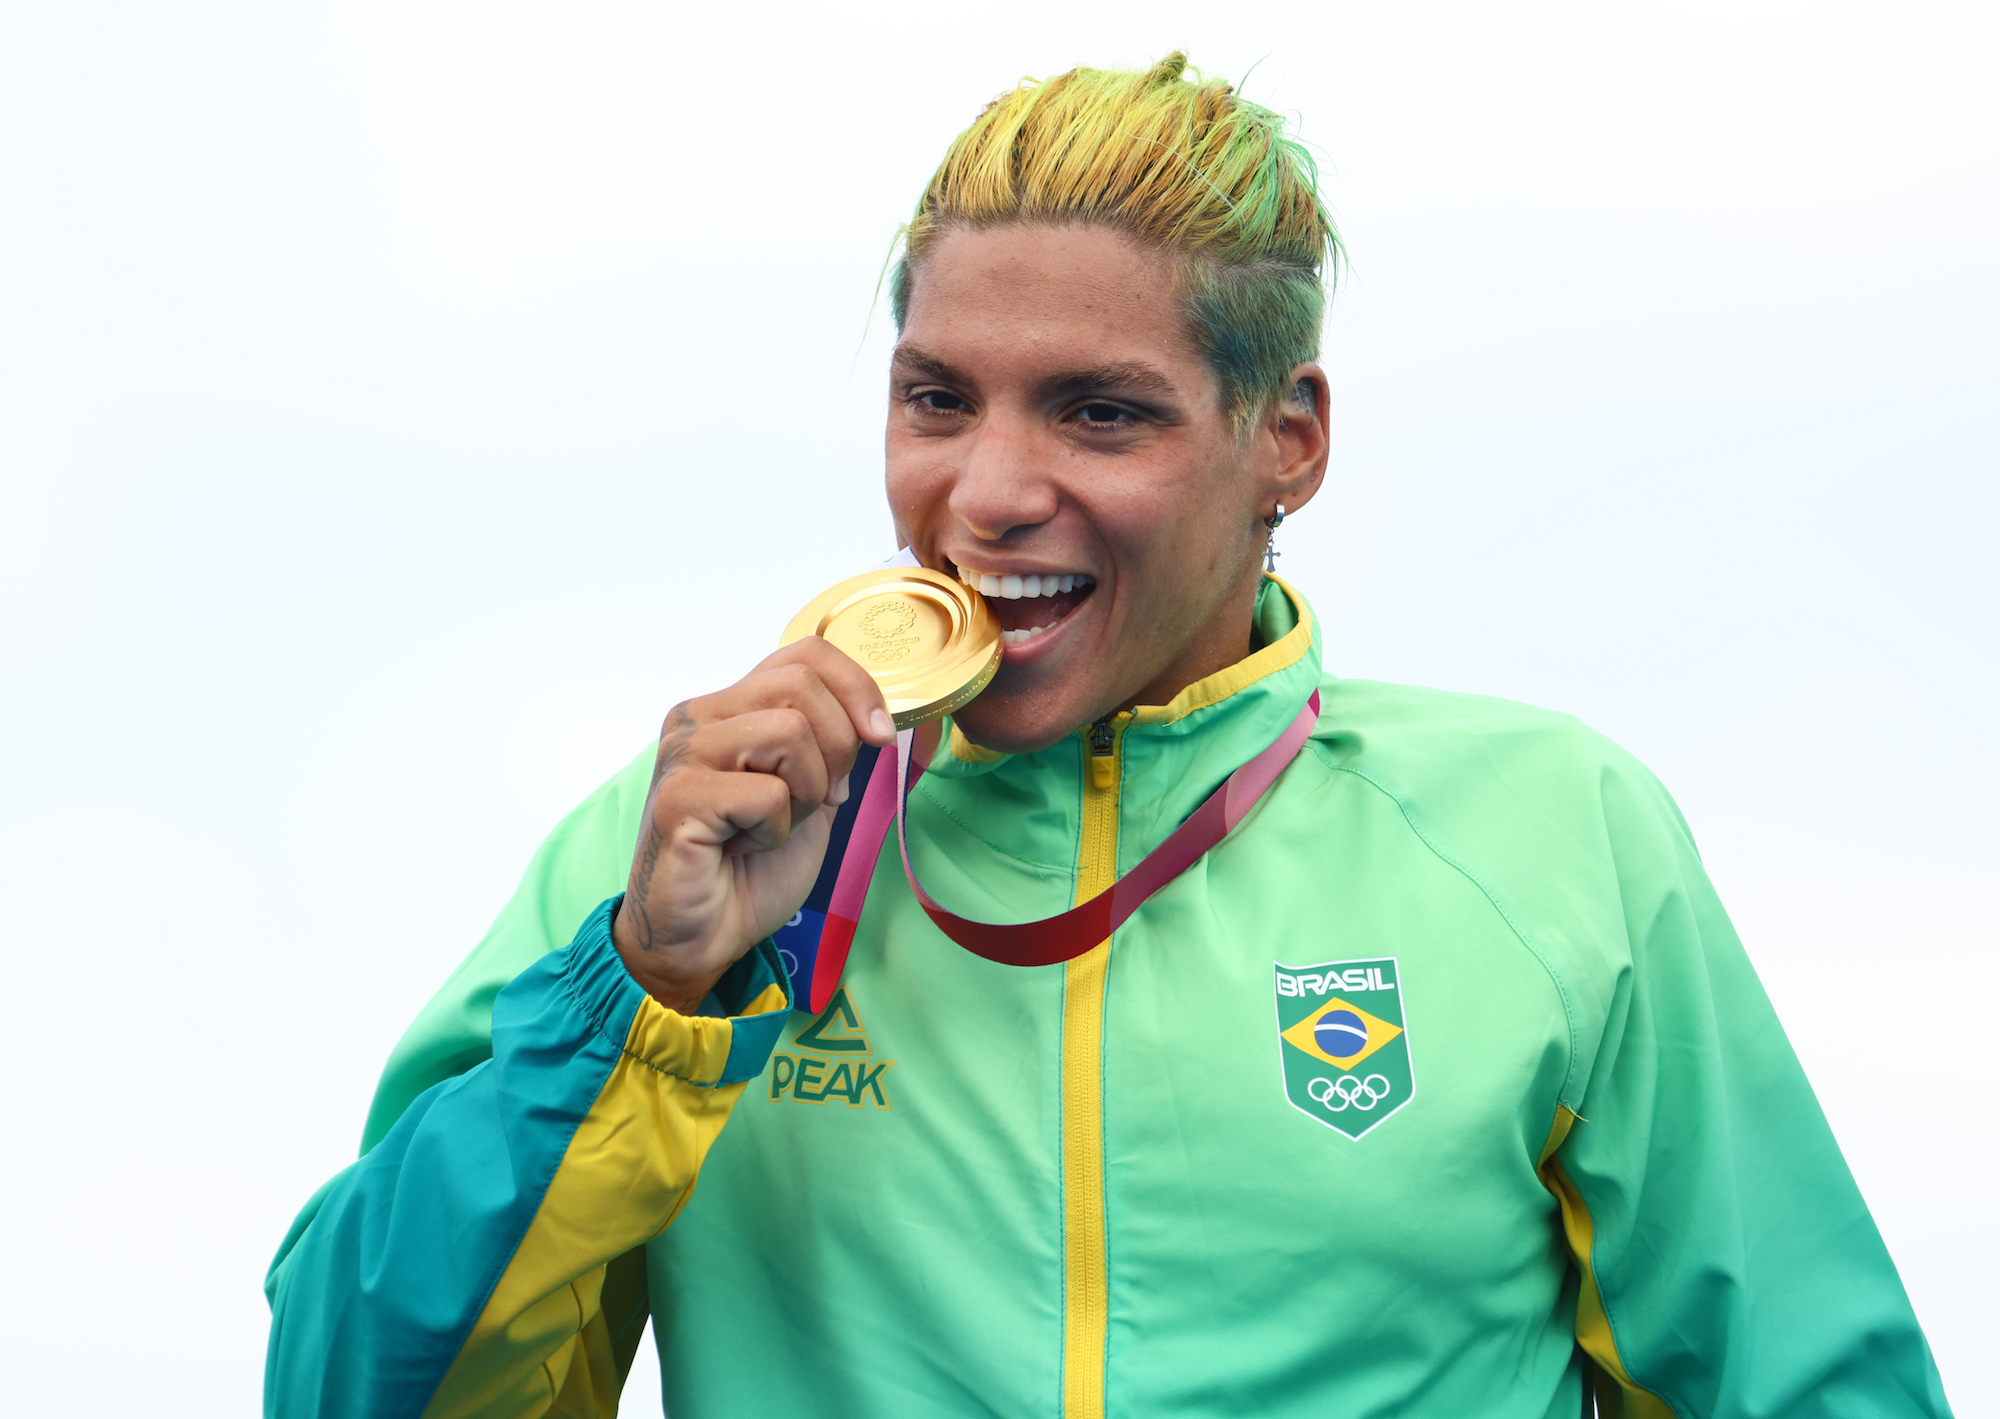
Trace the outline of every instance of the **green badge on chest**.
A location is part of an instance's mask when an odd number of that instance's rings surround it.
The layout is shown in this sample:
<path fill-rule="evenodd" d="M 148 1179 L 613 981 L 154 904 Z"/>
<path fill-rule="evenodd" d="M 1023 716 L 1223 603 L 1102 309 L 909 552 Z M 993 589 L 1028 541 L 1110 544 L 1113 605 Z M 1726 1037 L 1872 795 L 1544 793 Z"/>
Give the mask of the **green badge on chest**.
<path fill-rule="evenodd" d="M 1275 965 L 1276 1012 L 1285 1092 L 1289 1102 L 1306 1115 L 1348 1137 L 1358 1139 L 1408 1103 L 1414 1094 L 1414 1074 L 1396 958 L 1371 958 L 1298 967 Z"/>

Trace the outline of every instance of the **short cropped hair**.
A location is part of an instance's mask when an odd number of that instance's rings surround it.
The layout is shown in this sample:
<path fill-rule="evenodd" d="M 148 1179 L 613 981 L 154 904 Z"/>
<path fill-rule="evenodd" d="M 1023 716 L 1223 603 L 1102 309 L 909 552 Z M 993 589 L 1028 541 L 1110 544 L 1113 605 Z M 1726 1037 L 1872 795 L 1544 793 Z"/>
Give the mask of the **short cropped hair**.
<path fill-rule="evenodd" d="M 1319 194 L 1316 164 L 1303 146 L 1286 134 L 1283 117 L 1241 97 L 1225 81 L 1206 79 L 1177 51 L 1145 71 L 1076 69 L 1044 82 L 1028 80 L 993 101 L 954 142 L 922 195 L 891 279 L 892 311 L 899 330 L 905 323 L 915 277 L 936 241 L 954 229 L 986 229 L 1015 223 L 1096 224 L 1113 227 L 1175 259 L 1176 283 L 1190 338 L 1218 379 L 1222 407 L 1241 435 L 1289 393 L 1290 370 L 1317 357 L 1326 300 L 1342 252 L 1337 234 Z"/>

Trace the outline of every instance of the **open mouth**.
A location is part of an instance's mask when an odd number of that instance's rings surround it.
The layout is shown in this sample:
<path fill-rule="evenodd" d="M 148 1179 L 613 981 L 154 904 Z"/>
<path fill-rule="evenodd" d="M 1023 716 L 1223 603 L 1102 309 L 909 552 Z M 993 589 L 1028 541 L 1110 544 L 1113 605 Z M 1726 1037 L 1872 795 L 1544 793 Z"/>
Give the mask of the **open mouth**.
<path fill-rule="evenodd" d="M 984 596 L 1002 628 L 1002 641 L 1009 646 L 1022 646 L 1053 629 L 1072 612 L 1094 591 L 1094 577 L 1086 573 L 998 574 L 959 565 L 957 572 L 961 581 Z"/>

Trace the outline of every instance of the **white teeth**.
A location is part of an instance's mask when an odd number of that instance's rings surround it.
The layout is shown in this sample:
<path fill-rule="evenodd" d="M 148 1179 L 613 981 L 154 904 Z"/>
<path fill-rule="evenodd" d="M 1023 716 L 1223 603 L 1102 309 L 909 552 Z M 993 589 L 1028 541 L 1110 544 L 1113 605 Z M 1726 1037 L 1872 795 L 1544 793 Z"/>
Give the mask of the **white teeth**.
<path fill-rule="evenodd" d="M 1020 630 L 1002 632 L 1003 645 L 1016 645 L 1021 644 L 1047 631 L 1051 627 L 1045 626 L 1039 626 Z"/>
<path fill-rule="evenodd" d="M 1084 573 L 1056 574 L 1012 574 L 998 575 L 959 567 L 959 576 L 963 582 L 986 596 L 1013 599 L 1047 597 L 1088 587 L 1094 584 L 1094 578 Z"/>

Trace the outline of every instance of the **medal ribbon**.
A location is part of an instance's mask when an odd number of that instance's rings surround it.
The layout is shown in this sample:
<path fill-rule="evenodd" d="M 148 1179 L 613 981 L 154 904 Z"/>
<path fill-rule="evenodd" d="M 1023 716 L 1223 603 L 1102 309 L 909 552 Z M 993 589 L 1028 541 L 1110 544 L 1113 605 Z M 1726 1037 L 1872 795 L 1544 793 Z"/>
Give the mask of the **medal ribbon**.
<path fill-rule="evenodd" d="M 814 967 L 809 1006 L 816 1013 L 825 1009 L 841 975 L 891 817 L 895 820 L 906 877 L 912 892 L 934 924 L 957 944 L 986 959 L 1015 966 L 1048 965 L 1074 959 L 1106 939 L 1148 899 L 1221 841 L 1261 798 L 1302 749 L 1318 720 L 1320 700 L 1317 691 L 1274 742 L 1231 774 L 1161 845 L 1104 891 L 1068 911 L 1033 922 L 997 925 L 959 917 L 939 905 L 919 883 L 908 853 L 905 809 L 909 790 L 924 768 L 915 761 L 915 731 L 901 731 L 896 744 L 896 773 L 882 772 L 880 759 L 870 775 L 837 878 Z"/>

